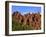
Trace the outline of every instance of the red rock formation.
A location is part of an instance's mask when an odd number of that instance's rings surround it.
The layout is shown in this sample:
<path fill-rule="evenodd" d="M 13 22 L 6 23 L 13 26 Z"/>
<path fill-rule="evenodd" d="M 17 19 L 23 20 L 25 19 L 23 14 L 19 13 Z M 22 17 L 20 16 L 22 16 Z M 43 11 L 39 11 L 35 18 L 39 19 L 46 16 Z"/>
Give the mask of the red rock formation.
<path fill-rule="evenodd" d="M 35 14 L 31 13 L 33 14 L 28 13 L 30 14 L 21 15 L 19 12 L 15 12 L 14 14 L 13 12 L 12 19 L 13 20 L 19 22 L 17 23 L 22 23 L 23 27 L 24 25 L 28 25 L 32 26 L 33 29 L 37 29 L 35 30 L 41 29 L 41 15 L 36 13 Z"/>

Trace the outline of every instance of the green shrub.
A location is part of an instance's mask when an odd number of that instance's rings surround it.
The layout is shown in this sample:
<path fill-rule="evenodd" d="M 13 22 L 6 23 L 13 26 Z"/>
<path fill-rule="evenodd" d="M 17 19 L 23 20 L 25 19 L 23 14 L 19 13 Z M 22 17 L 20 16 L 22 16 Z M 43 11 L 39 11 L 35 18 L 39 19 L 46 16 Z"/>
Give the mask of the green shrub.
<path fill-rule="evenodd" d="M 21 26 L 24 24 L 20 23 L 16 22 L 17 21 L 12 21 L 12 31 L 16 31 L 23 30 L 32 30 L 32 27 L 28 25 Z"/>

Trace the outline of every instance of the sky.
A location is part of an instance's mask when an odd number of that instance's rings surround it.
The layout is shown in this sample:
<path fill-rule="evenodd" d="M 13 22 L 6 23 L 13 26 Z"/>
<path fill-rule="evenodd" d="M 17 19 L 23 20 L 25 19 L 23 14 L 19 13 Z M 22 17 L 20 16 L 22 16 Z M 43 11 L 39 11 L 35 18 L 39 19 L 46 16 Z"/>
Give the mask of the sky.
<path fill-rule="evenodd" d="M 37 7 L 31 6 L 12 6 L 12 12 L 19 11 L 21 14 L 25 14 L 30 12 L 31 13 L 36 13 L 41 12 L 41 7 Z"/>

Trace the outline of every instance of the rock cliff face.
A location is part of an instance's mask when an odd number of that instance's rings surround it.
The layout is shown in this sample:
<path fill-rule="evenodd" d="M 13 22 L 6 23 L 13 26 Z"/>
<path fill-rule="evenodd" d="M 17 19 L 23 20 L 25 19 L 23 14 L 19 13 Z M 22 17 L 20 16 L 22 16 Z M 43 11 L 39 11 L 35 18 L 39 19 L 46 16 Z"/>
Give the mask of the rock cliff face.
<path fill-rule="evenodd" d="M 19 23 L 22 23 L 22 26 L 27 25 L 29 25 L 31 28 L 31 25 L 34 30 L 38 30 L 41 29 L 41 14 L 37 13 L 32 14 L 34 13 L 30 14 L 30 13 L 22 15 L 18 12 L 14 12 L 12 15 L 12 20 L 13 20 Z"/>

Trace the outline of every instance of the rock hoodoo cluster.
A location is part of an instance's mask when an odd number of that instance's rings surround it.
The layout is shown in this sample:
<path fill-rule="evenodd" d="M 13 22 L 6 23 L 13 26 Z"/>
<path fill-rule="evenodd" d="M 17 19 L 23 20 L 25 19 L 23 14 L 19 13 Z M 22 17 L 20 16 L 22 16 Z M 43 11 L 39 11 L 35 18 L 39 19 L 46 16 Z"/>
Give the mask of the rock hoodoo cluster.
<path fill-rule="evenodd" d="M 35 30 L 41 29 L 41 14 L 37 13 L 34 13 L 30 14 L 30 13 L 22 15 L 22 14 L 18 12 L 14 12 L 12 15 L 12 20 L 13 20 L 19 23 L 22 23 L 22 26 L 27 25 L 33 26 L 31 27 Z"/>

